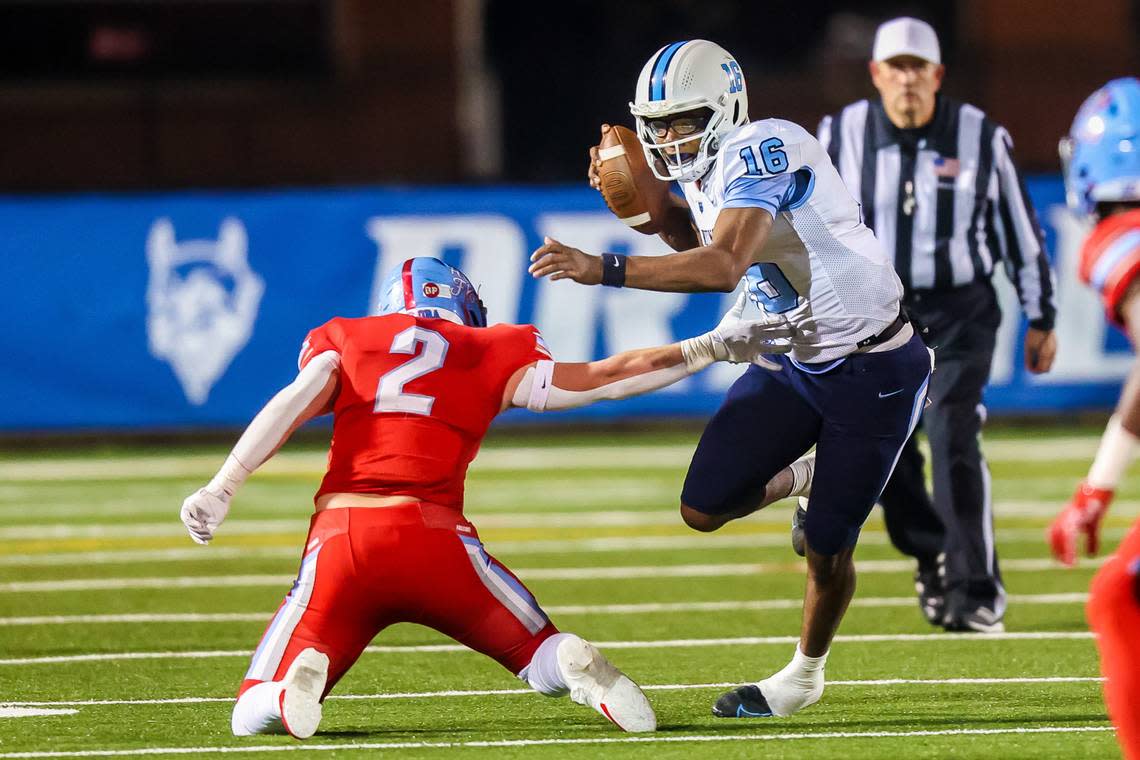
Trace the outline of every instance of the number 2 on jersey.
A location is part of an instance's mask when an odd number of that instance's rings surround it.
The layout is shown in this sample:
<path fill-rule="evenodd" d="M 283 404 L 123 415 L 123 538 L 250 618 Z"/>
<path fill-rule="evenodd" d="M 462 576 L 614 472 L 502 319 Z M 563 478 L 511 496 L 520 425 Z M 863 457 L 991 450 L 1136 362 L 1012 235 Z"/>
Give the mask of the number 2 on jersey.
<path fill-rule="evenodd" d="M 402 390 L 406 384 L 442 367 L 448 350 L 448 341 L 437 332 L 414 325 L 395 335 L 389 352 L 396 354 L 414 354 L 413 358 L 403 363 L 381 376 L 379 381 L 375 400 L 374 413 L 389 412 L 401 412 L 429 416 L 436 397 L 419 394 L 406 393 Z M 420 345 L 421 350 L 415 355 Z"/>

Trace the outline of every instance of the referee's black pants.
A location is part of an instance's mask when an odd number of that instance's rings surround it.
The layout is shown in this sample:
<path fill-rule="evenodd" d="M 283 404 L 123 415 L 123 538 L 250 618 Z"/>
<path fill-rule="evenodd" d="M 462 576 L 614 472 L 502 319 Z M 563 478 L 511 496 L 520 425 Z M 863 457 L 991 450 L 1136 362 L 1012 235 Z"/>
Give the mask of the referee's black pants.
<path fill-rule="evenodd" d="M 935 364 L 922 425 L 930 444 L 933 480 L 933 502 L 926 489 L 923 458 L 914 435 L 905 445 L 894 472 L 880 498 L 890 539 L 901 552 L 918 558 L 920 569 L 931 569 L 938 552 L 945 552 L 946 612 L 950 614 L 986 607 L 1001 616 L 1006 602 L 994 542 L 989 470 L 980 450 L 980 431 L 986 415 L 981 396 L 988 380 L 1001 313 L 991 282 L 985 281 L 942 292 L 918 291 L 907 294 L 904 302 L 928 346 L 935 351 Z"/>

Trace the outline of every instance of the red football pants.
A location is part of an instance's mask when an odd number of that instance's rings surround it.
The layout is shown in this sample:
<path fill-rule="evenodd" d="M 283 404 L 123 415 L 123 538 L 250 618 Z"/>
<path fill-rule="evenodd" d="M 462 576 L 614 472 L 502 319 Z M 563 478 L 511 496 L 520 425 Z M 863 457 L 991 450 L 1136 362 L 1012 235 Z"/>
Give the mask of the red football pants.
<path fill-rule="evenodd" d="M 1091 585 L 1087 611 L 1090 626 L 1097 635 L 1097 646 L 1100 654 L 1106 706 L 1127 760 L 1140 760 L 1140 603 L 1135 596 L 1137 565 L 1140 561 L 1140 521 L 1126 537 L 1117 550 L 1095 575 Z"/>
<path fill-rule="evenodd" d="M 326 654 L 330 661 L 326 695 L 379 632 L 393 623 L 410 622 L 428 626 L 495 660 L 515 675 L 528 665 L 539 644 L 557 631 L 525 586 L 512 573 L 485 552 L 474 527 L 455 510 L 428 504 L 413 504 L 396 507 L 331 509 L 314 514 L 297 579 L 264 633 L 238 694 L 259 682 L 281 679 L 298 653 L 310 646 Z"/>

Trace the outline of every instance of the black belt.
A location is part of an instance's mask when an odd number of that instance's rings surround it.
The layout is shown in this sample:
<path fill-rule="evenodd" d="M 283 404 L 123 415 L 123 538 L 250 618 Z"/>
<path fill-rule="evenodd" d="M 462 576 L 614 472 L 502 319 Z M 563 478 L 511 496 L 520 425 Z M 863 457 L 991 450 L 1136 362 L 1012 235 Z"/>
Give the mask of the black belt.
<path fill-rule="evenodd" d="M 891 339 L 910 321 L 904 309 L 900 309 L 900 312 L 897 318 L 881 332 L 877 334 L 857 342 L 856 347 L 859 349 L 881 344 Z"/>

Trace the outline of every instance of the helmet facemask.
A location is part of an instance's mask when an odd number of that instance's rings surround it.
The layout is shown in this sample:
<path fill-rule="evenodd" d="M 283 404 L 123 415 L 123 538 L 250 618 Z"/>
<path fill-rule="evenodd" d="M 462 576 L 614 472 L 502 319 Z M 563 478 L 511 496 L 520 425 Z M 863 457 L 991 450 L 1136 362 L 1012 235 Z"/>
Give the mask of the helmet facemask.
<path fill-rule="evenodd" d="M 690 182 L 701 178 L 712 165 L 719 147 L 719 132 L 724 129 L 726 118 L 723 108 L 718 104 L 702 101 L 670 105 L 668 111 L 657 110 L 645 105 L 631 104 L 631 111 L 635 116 L 638 137 L 651 170 L 657 178 L 666 181 Z M 703 130 L 682 136 L 670 141 L 660 142 L 655 131 L 648 126 L 651 122 L 659 120 L 667 122 L 686 112 L 705 109 L 710 112 Z M 680 153 L 680 147 L 699 140 L 695 154 Z M 677 152 L 669 153 L 668 148 L 676 148 Z"/>

